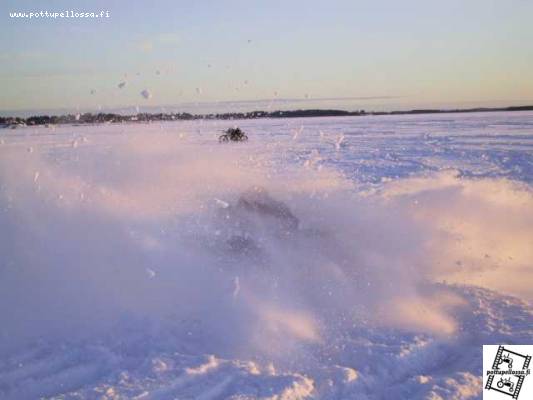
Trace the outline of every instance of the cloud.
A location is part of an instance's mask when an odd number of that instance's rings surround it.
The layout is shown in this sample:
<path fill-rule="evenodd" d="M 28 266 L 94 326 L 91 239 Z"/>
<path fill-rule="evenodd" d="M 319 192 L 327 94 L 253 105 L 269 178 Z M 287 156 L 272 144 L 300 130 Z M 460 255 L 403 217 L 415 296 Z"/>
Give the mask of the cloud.
<path fill-rule="evenodd" d="M 169 32 L 167 33 L 163 33 L 156 36 L 156 41 L 160 43 L 167 44 L 177 44 L 181 42 L 181 36 L 177 33 Z"/>
<path fill-rule="evenodd" d="M 150 52 L 153 50 L 154 46 L 153 42 L 149 40 L 142 40 L 136 43 L 137 50 L 138 49 L 144 52 Z"/>
<path fill-rule="evenodd" d="M 20 62 L 37 60 L 44 57 L 44 53 L 37 51 L 20 51 L 16 52 L 4 52 L 0 54 L 0 60 L 7 61 Z"/>
<path fill-rule="evenodd" d="M 139 50 L 143 52 L 152 52 L 155 48 L 179 44 L 181 40 L 179 34 L 170 32 L 168 33 L 163 33 L 150 37 L 139 40 L 135 42 L 135 47 Z"/>

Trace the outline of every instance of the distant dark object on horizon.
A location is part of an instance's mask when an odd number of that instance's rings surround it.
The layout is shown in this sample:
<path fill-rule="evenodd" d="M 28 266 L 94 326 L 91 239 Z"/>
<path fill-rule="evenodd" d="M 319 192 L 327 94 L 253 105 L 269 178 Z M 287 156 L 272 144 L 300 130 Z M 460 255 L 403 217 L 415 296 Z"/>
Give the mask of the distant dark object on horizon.
<path fill-rule="evenodd" d="M 238 128 L 230 128 L 225 131 L 223 135 L 219 136 L 219 142 L 227 142 L 231 141 L 236 142 L 247 141 L 248 137 L 241 129 L 237 127 Z"/>
<path fill-rule="evenodd" d="M 234 120 L 268 118 L 294 118 L 317 117 L 365 116 L 388 115 L 432 114 L 510 111 L 533 111 L 533 105 L 528 106 L 518 106 L 495 108 L 445 109 L 420 109 L 401 111 L 368 111 L 362 110 L 352 111 L 329 109 L 315 109 L 276 111 L 269 112 L 265 111 L 239 112 L 215 114 L 167 113 L 139 113 L 132 115 L 126 115 L 111 113 L 101 113 L 95 114 L 87 113 L 75 115 L 71 114 L 65 115 L 45 115 L 26 117 L 0 117 L 0 128 L 5 127 L 35 126 L 40 125 L 50 126 L 62 124 L 75 124 L 122 123 L 135 123 L 182 120 Z"/>

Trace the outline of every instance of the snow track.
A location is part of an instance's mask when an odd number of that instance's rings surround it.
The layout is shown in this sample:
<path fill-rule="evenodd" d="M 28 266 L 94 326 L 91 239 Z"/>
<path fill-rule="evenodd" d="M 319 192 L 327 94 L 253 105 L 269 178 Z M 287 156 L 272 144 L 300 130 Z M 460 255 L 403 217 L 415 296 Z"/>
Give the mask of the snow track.
<path fill-rule="evenodd" d="M 459 334 L 445 339 L 397 330 L 370 328 L 360 328 L 350 331 L 344 338 L 327 349 L 327 358 L 323 358 L 324 346 L 319 346 L 310 350 L 308 361 L 295 371 L 278 371 L 271 363 L 220 359 L 215 356 L 195 356 L 163 351 L 153 352 L 152 343 L 158 338 L 146 338 L 127 344 L 109 341 L 104 348 L 85 342 L 56 345 L 40 343 L 37 350 L 5 356 L 0 365 L 0 388 L 3 399 L 140 399 L 144 400 L 189 399 L 303 399 L 309 398 L 332 399 L 357 398 L 379 399 L 394 396 L 402 398 L 478 398 L 481 392 L 481 379 L 476 372 L 481 362 L 479 347 L 483 344 L 526 342 L 533 337 L 531 310 L 521 301 L 478 288 L 456 286 L 449 289 L 463 297 L 468 304 L 459 318 Z"/>

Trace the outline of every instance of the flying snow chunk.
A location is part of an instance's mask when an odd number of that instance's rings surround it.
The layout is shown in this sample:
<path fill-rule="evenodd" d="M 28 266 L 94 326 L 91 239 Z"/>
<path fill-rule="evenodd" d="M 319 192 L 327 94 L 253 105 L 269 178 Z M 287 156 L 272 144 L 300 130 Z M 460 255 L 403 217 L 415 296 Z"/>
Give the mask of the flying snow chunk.
<path fill-rule="evenodd" d="M 344 134 L 339 135 L 335 141 L 335 148 L 337 152 L 340 150 L 341 146 L 344 141 L 345 137 Z"/>
<path fill-rule="evenodd" d="M 240 283 L 239 277 L 237 276 L 233 279 L 234 289 L 232 295 L 235 300 L 239 294 L 241 288 Z"/>
<path fill-rule="evenodd" d="M 122 83 L 121 81 L 118 85 L 118 88 L 121 89 L 125 87 L 126 86 L 126 82 L 124 80 Z"/>
<path fill-rule="evenodd" d="M 215 200 L 216 204 L 222 208 L 227 208 L 229 207 L 229 203 L 226 202 L 222 200 L 215 198 Z"/>
<path fill-rule="evenodd" d="M 298 130 L 294 130 L 293 132 L 293 136 L 292 138 L 293 140 L 297 140 L 299 136 L 303 131 L 304 127 L 302 124 Z"/>
<path fill-rule="evenodd" d="M 155 277 L 156 276 L 156 272 L 153 270 L 149 268 L 146 268 L 146 272 L 149 278 L 151 279 Z"/>
<path fill-rule="evenodd" d="M 150 99 L 152 96 L 152 94 L 146 89 L 144 89 L 144 90 L 140 92 L 141 96 L 146 99 Z"/>
<path fill-rule="evenodd" d="M 91 89 L 90 94 L 93 95 L 97 92 L 96 91 L 95 89 Z"/>

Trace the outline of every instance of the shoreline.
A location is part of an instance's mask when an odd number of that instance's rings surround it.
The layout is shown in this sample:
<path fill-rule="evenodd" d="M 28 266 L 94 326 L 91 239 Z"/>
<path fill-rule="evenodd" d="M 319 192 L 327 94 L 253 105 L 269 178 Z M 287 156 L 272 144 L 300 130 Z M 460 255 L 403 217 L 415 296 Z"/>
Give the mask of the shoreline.
<path fill-rule="evenodd" d="M 306 109 L 283 111 L 259 111 L 232 113 L 193 114 L 189 113 L 142 113 L 125 115 L 113 113 L 100 113 L 94 114 L 90 113 L 78 114 L 48 115 L 36 115 L 25 118 L 21 117 L 0 117 L 0 128 L 15 128 L 19 126 L 31 126 L 73 124 L 118 123 L 188 120 L 234 120 L 257 119 L 265 118 L 269 119 L 290 118 L 323 117 L 355 116 L 408 115 L 465 113 L 533 111 L 533 105 L 489 108 L 485 107 L 461 109 L 417 109 L 402 111 L 372 111 L 366 112 L 365 110 L 351 111 L 332 109 Z"/>

